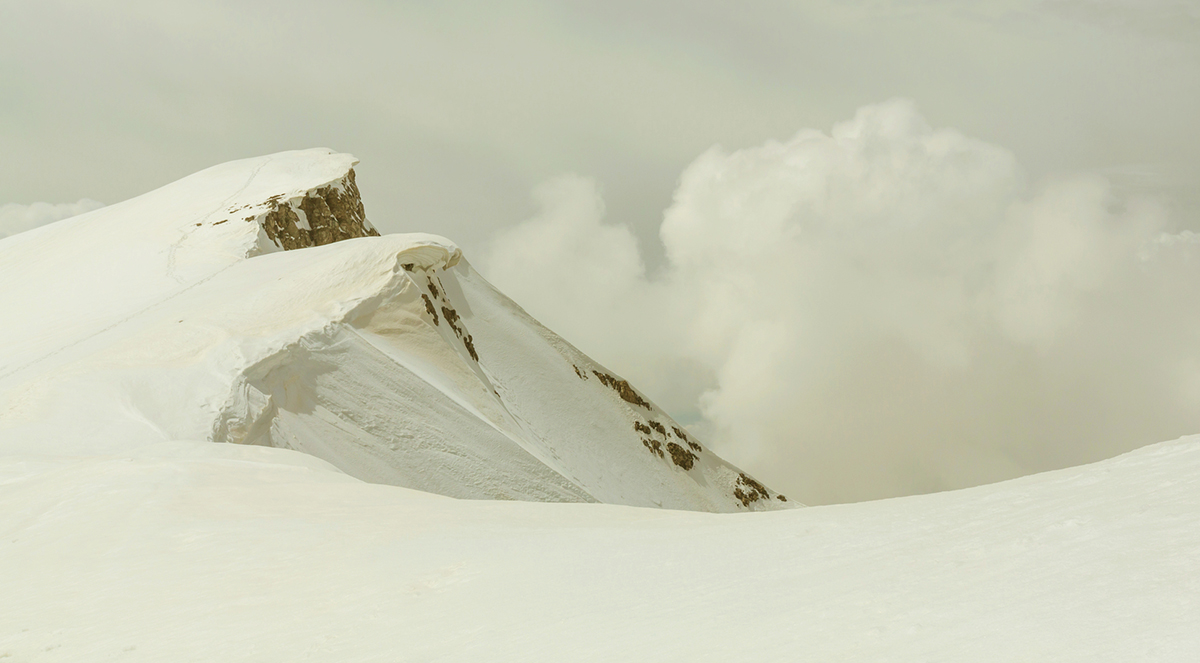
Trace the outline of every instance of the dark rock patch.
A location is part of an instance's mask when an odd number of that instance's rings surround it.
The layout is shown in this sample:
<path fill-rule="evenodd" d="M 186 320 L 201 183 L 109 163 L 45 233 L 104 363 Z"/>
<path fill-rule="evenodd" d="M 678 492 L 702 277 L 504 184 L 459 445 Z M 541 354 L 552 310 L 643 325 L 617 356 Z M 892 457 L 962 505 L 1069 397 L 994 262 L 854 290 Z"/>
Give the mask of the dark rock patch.
<path fill-rule="evenodd" d="M 472 359 L 478 364 L 479 359 L 478 355 L 473 344 L 473 337 L 468 334 L 463 339 L 464 345 Z"/>
<path fill-rule="evenodd" d="M 676 465 L 681 467 L 686 470 L 692 469 L 695 461 L 698 457 L 693 453 L 685 449 L 681 446 L 673 442 L 667 444 L 667 451 L 672 455 L 672 460 Z"/>
<path fill-rule="evenodd" d="M 343 180 L 341 190 L 336 187 L 330 186 L 319 189 L 315 192 L 323 199 L 333 218 L 338 221 L 340 234 L 334 241 L 347 238 L 373 235 L 378 237 L 378 232 L 365 230 L 366 217 L 359 190 L 356 184 L 355 173 L 352 168 Z"/>
<path fill-rule="evenodd" d="M 463 330 L 459 328 L 457 324 L 459 317 L 455 310 L 446 306 L 442 306 L 441 310 L 445 318 L 458 337 L 463 337 Z"/>
<path fill-rule="evenodd" d="M 641 406 L 649 410 L 651 407 L 650 403 L 641 397 L 631 386 L 627 381 L 620 379 L 608 374 L 593 370 L 593 372 L 601 382 L 612 389 L 617 392 L 622 399 L 632 404 Z"/>
<path fill-rule="evenodd" d="M 262 218 L 262 226 L 269 239 L 277 245 L 287 250 L 323 245 L 350 238 L 380 235 L 377 231 L 369 227 L 355 180 L 355 174 L 352 168 L 338 185 L 330 185 L 309 191 L 295 206 L 282 200 L 284 194 L 278 194 L 267 199 L 270 209 Z M 304 212 L 309 228 L 302 228 L 296 208 Z"/>
<path fill-rule="evenodd" d="M 288 204 L 279 205 L 277 201 L 272 201 L 272 209 L 262 218 L 262 227 L 271 241 L 280 246 L 285 250 L 292 250 L 314 245 L 309 232 L 299 226 L 299 218 L 294 209 Z"/>
<path fill-rule="evenodd" d="M 660 441 L 649 438 L 643 438 L 642 441 L 643 445 L 653 453 L 661 458 L 665 457 L 662 448 L 662 444 Z"/>
<path fill-rule="evenodd" d="M 744 506 L 748 507 L 752 502 L 769 499 L 769 492 L 762 484 L 744 473 L 739 473 L 735 486 L 734 495 Z"/>
<path fill-rule="evenodd" d="M 426 294 L 422 293 L 421 296 L 424 302 L 427 313 L 432 317 L 435 325 L 440 325 L 438 315 L 432 302 Z"/>
<path fill-rule="evenodd" d="M 305 214 L 310 227 L 310 234 L 313 244 L 318 246 L 331 243 L 340 239 L 348 239 L 349 235 L 342 237 L 339 220 L 335 218 L 323 197 L 308 195 L 300 201 L 299 207 Z"/>
<path fill-rule="evenodd" d="M 455 309 L 447 306 L 442 306 L 441 311 L 447 322 L 455 333 L 457 337 L 461 339 L 468 353 L 474 361 L 478 362 L 479 358 L 473 343 L 473 337 L 465 331 L 465 326 L 461 327 L 459 325 L 461 320 Z M 427 306 L 432 307 L 432 304 L 426 298 Z"/>

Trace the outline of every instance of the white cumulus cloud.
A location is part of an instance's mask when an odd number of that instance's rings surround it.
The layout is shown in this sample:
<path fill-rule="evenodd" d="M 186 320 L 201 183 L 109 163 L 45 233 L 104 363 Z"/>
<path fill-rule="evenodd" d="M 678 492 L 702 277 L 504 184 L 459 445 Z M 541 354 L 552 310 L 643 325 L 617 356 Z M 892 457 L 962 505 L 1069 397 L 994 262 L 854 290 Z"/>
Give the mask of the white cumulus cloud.
<path fill-rule="evenodd" d="M 533 314 L 600 361 L 632 380 L 732 460 L 784 492 L 810 504 L 856 500 L 966 486 L 1093 460 L 1200 429 L 1200 338 L 1196 300 L 1200 286 L 1200 246 L 1189 233 L 1172 233 L 1166 207 L 1147 200 L 1121 198 L 1103 177 L 1084 173 L 1030 184 L 1011 152 L 952 130 L 931 128 L 909 101 L 895 100 L 861 109 L 829 132 L 803 130 L 789 140 L 736 151 L 713 148 L 686 167 L 660 229 L 667 264 L 648 274 L 632 232 L 606 220 L 598 185 L 580 176 L 555 180 L 536 191 L 541 214 L 496 236 L 481 261 L 482 272 Z"/>

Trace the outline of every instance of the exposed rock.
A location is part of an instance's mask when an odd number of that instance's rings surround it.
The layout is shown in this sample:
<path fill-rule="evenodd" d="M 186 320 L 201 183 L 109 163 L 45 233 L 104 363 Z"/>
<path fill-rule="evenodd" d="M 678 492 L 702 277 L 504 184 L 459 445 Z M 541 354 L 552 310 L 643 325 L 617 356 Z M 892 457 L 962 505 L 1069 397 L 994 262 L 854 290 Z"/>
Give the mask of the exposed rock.
<path fill-rule="evenodd" d="M 274 196 L 267 201 L 271 208 L 259 218 L 263 230 L 271 241 L 285 250 L 324 245 L 349 238 L 380 235 L 367 220 L 352 168 L 340 182 L 311 190 L 300 200 L 283 201 L 280 196 Z M 297 211 L 304 215 L 303 222 Z"/>
<path fill-rule="evenodd" d="M 466 330 L 465 323 L 463 323 L 456 310 L 451 307 L 443 306 L 441 309 L 443 316 L 451 328 L 463 343 L 465 348 L 472 359 L 477 362 L 479 361 L 478 355 L 473 343 L 473 337 Z M 426 298 L 426 302 L 427 308 L 432 308 L 432 304 L 428 300 L 427 296 L 421 295 Z"/>
<path fill-rule="evenodd" d="M 673 462 L 678 466 L 686 470 L 690 470 L 698 456 L 675 443 L 672 442 L 667 444 L 667 451 L 671 454 Z"/>
<path fill-rule="evenodd" d="M 440 324 L 438 315 L 432 302 L 426 294 L 422 293 L 421 296 L 424 302 L 427 313 L 432 317 L 435 325 Z"/>
<path fill-rule="evenodd" d="M 664 458 L 664 453 L 662 449 L 662 445 L 660 441 L 648 438 L 643 438 L 642 442 L 646 448 L 659 457 Z"/>
<path fill-rule="evenodd" d="M 618 393 L 621 398 L 627 402 L 646 408 L 647 410 L 651 409 L 651 404 L 639 395 L 631 386 L 627 381 L 599 371 L 593 370 L 593 372 L 601 382 Z"/>
<path fill-rule="evenodd" d="M 769 499 L 769 492 L 762 484 L 744 473 L 740 473 L 735 485 L 734 495 L 743 505 L 748 507 L 752 502 Z M 786 498 L 780 497 L 780 501 L 786 501 Z"/>
<path fill-rule="evenodd" d="M 272 209 L 263 216 L 261 224 L 269 239 L 286 250 L 290 250 L 309 246 L 313 246 L 309 232 L 301 227 L 299 218 L 292 206 L 285 204 L 280 206 L 277 200 L 272 202 Z"/>
<path fill-rule="evenodd" d="M 473 343 L 473 337 L 468 333 L 463 339 L 464 347 L 467 349 L 468 353 L 475 362 L 479 362 L 479 357 Z"/>
<path fill-rule="evenodd" d="M 443 305 L 441 308 L 443 315 L 452 329 L 458 337 L 462 337 L 464 333 L 462 329 L 458 325 L 459 317 L 456 311 L 452 308 Z"/>

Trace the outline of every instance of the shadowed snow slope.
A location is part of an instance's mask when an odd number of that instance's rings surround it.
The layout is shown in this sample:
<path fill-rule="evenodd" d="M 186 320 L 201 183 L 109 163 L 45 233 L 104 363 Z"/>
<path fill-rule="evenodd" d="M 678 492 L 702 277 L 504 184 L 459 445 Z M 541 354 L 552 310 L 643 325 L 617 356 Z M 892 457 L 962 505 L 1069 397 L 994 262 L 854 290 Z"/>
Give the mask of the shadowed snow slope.
<path fill-rule="evenodd" d="M 421 233 L 379 237 L 364 216 L 349 156 L 309 149 L 223 164 L 128 201 L 0 241 L 0 309 L 10 313 L 0 334 L 0 453 L 58 455 L 129 454 L 142 445 L 174 440 L 203 440 L 290 448 L 320 457 L 357 478 L 465 498 L 600 502 L 717 511 L 788 507 L 786 500 L 708 451 L 637 391 L 533 320 L 475 273 L 451 241 Z"/>

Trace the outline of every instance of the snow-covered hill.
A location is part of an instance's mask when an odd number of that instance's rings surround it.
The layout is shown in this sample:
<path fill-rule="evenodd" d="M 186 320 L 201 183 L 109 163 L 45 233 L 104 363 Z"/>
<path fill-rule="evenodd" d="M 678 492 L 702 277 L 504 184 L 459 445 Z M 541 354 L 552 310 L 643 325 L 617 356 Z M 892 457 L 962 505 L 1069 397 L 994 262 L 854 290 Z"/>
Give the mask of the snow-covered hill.
<path fill-rule="evenodd" d="M 466 498 L 579 501 L 720 511 L 784 507 L 787 501 L 707 450 L 635 389 L 533 320 L 479 276 L 449 240 L 424 234 L 378 236 L 364 215 L 349 156 L 311 149 L 222 164 L 137 198 L 0 241 L 0 310 L 8 312 L 0 337 L 0 454 L 134 453 L 139 446 L 173 440 L 228 442 L 290 448 L 318 456 L 360 479 Z"/>
<path fill-rule="evenodd" d="M 142 449 L 137 456 L 0 460 L 0 657 L 1 661 L 725 661 L 966 661 L 1191 662 L 1200 656 L 1200 437 L 1149 447 L 1107 462 L 961 491 L 859 504 L 760 513 L 712 514 L 604 505 L 466 501 L 353 480 L 309 456 L 266 447 L 165 443 Z"/>
<path fill-rule="evenodd" d="M 375 236 L 358 202 L 348 156 L 313 150 L 224 164 L 133 200 L 0 241 L 0 656 L 5 661 L 1196 661 L 1200 647 L 1200 436 L 1159 444 L 1104 462 L 968 490 L 850 505 L 738 513 L 791 505 L 707 451 L 629 385 L 532 320 L 476 274 L 449 240 L 426 235 Z"/>

